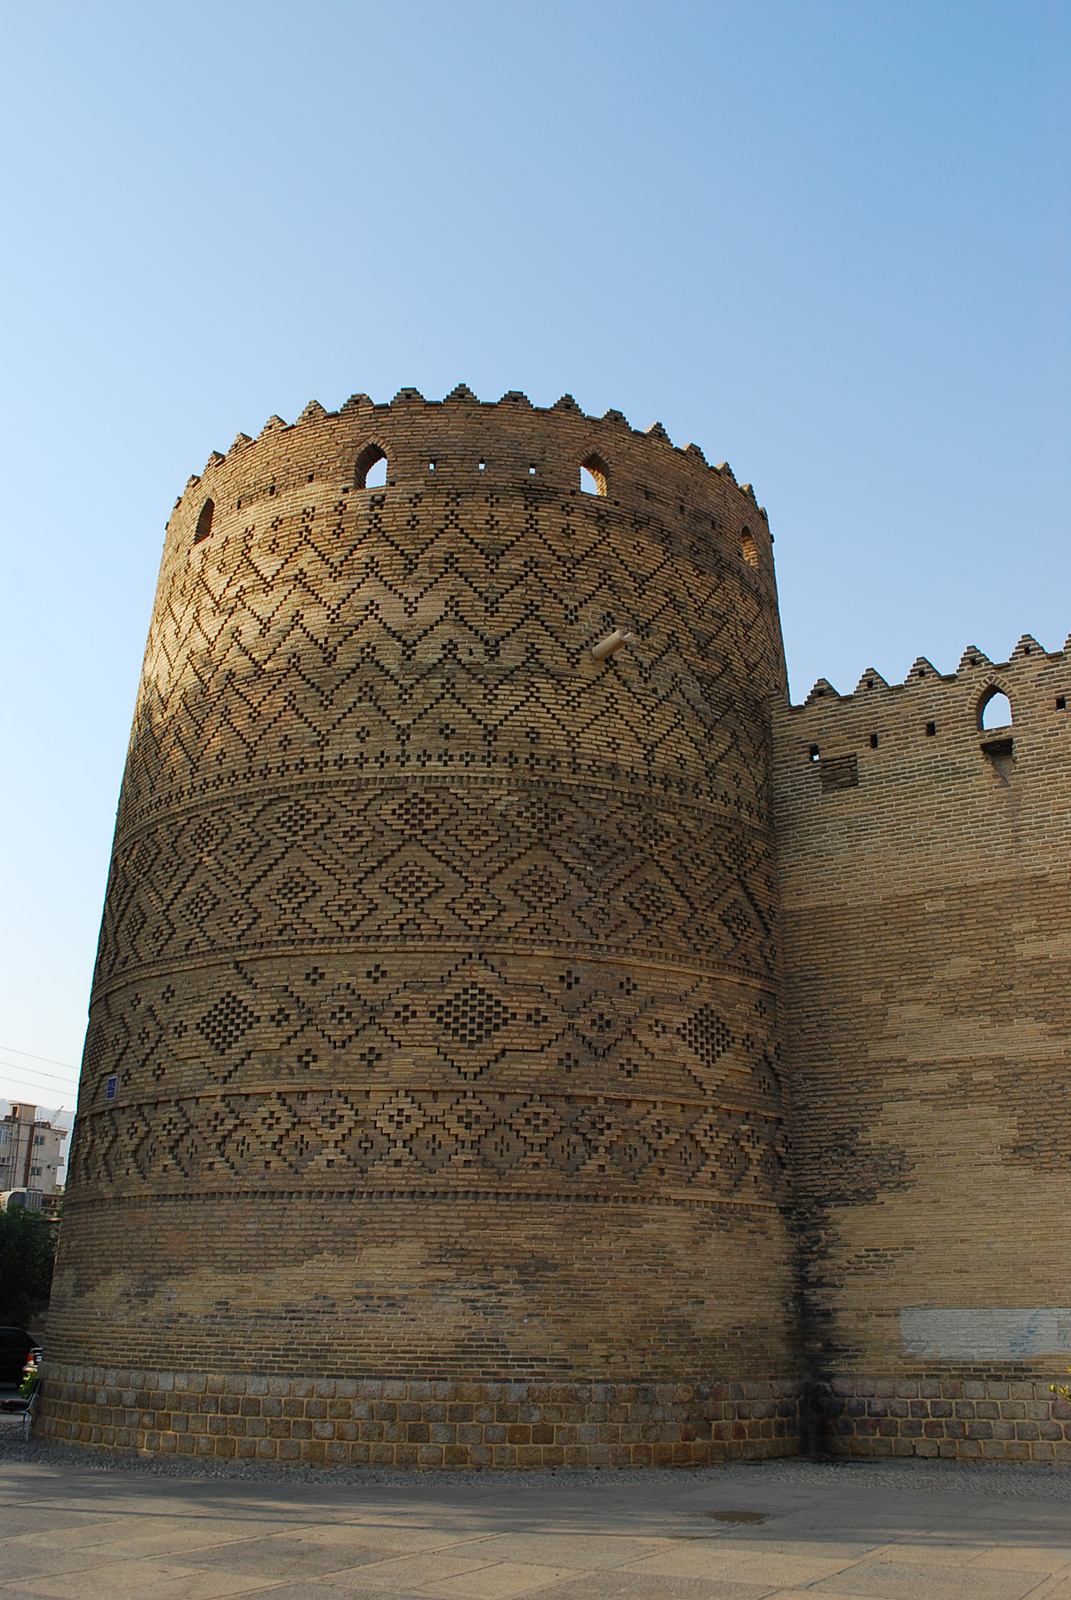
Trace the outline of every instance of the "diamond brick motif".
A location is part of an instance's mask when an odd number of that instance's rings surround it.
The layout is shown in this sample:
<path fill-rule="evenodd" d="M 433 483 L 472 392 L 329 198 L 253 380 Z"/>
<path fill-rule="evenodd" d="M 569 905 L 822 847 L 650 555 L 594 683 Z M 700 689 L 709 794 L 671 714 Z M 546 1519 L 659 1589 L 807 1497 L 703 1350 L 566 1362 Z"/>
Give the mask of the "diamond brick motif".
<path fill-rule="evenodd" d="M 235 993 L 229 992 L 218 1000 L 214 1006 L 199 1019 L 197 1028 L 214 1050 L 222 1055 L 234 1047 L 253 1026 L 257 1019 L 248 1006 Z"/>
<path fill-rule="evenodd" d="M 487 1043 L 507 1025 L 509 1015 L 499 996 L 473 982 L 450 996 L 435 1008 L 433 1015 L 448 1040 L 464 1047 Z"/>
<path fill-rule="evenodd" d="M 712 1068 L 733 1044 L 733 1034 L 727 1023 L 709 1005 L 701 1008 L 677 1031 L 705 1067 Z"/>

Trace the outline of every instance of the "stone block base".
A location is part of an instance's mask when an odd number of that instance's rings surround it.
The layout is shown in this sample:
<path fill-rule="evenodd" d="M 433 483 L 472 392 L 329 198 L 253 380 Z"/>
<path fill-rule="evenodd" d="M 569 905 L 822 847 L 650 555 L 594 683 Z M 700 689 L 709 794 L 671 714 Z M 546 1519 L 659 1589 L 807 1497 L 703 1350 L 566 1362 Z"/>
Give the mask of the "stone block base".
<path fill-rule="evenodd" d="M 800 1447 L 798 1390 L 788 1383 L 698 1383 L 487 1382 L 317 1379 L 260 1375 L 108 1369 L 49 1364 L 44 1369 L 35 1437 L 103 1450 L 328 1466 L 488 1468 L 682 1466 L 796 1454 Z"/>
<path fill-rule="evenodd" d="M 1071 1462 L 1071 1405 L 1049 1392 L 1049 1382 L 1068 1382 L 1065 1372 L 1051 1376 L 1022 1379 L 1008 1377 L 889 1379 L 838 1378 L 818 1387 L 813 1396 L 818 1448 L 831 1455 L 939 1457 L 961 1460 Z"/>

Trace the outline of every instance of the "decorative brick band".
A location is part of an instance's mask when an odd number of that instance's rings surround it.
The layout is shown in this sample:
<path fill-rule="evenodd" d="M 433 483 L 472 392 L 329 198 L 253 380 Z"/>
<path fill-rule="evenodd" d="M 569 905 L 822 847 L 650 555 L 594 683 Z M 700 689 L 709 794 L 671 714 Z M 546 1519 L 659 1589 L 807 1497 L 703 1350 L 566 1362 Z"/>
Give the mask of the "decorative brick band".
<path fill-rule="evenodd" d="M 1050 1394 L 1049 1383 L 1066 1381 L 1066 1374 L 1054 1373 L 1051 1378 L 980 1377 L 976 1379 L 929 1378 L 902 1380 L 835 1379 L 815 1389 L 814 1404 L 818 1420 L 818 1447 L 831 1454 L 865 1456 L 914 1456 L 977 1460 L 1071 1462 L 1071 1404 Z"/>
<path fill-rule="evenodd" d="M 694 1466 L 734 1459 L 759 1459 L 799 1453 L 798 1396 L 795 1385 L 757 1382 L 741 1384 L 489 1382 L 307 1379 L 258 1375 L 105 1369 L 47 1364 L 36 1430 L 37 1437 L 104 1450 L 339 1466 L 510 1468 L 553 1467 Z"/>

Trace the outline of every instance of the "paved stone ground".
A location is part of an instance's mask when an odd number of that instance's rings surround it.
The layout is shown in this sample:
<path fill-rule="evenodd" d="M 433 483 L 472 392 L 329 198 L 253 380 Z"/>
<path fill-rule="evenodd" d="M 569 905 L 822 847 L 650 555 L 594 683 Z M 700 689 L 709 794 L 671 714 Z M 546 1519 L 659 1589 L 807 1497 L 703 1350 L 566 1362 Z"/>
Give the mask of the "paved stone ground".
<path fill-rule="evenodd" d="M 224 1470 L 86 1455 L 22 1442 L 15 1418 L 0 1423 L 0 1594 L 7 1600 L 203 1600 L 260 1594 L 276 1600 L 505 1600 L 533 1594 L 551 1600 L 959 1600 L 1071 1600 L 1071 1470 L 921 1463 L 846 1465 L 802 1462 L 671 1472 L 489 1474 Z"/>

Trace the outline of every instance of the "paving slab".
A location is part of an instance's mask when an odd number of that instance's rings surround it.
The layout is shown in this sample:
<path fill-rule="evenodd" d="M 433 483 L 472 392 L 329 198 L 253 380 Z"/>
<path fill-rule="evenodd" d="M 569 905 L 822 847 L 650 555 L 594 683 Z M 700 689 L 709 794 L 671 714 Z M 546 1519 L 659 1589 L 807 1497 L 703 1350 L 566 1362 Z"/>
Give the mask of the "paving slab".
<path fill-rule="evenodd" d="M 844 1463 L 804 1460 L 682 1471 L 544 1472 L 500 1474 L 219 1467 L 60 1450 L 0 1429 L 0 1597 L 10 1600 L 222 1600 L 266 1595 L 278 1600 L 636 1600 L 1071 1600 L 1071 1469 L 930 1462 Z"/>

